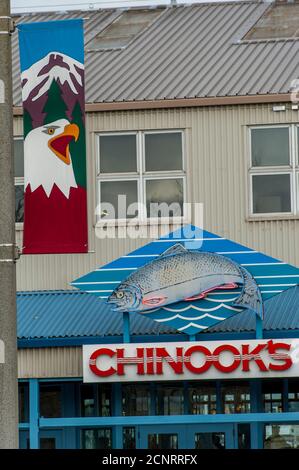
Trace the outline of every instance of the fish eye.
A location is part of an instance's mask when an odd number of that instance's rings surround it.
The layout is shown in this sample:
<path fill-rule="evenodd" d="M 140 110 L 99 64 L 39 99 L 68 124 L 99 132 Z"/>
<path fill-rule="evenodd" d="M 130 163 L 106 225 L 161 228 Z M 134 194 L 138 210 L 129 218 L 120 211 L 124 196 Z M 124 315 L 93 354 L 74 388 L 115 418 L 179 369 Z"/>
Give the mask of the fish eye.
<path fill-rule="evenodd" d="M 124 294 L 122 291 L 120 291 L 116 293 L 116 297 L 119 299 L 123 298 Z"/>

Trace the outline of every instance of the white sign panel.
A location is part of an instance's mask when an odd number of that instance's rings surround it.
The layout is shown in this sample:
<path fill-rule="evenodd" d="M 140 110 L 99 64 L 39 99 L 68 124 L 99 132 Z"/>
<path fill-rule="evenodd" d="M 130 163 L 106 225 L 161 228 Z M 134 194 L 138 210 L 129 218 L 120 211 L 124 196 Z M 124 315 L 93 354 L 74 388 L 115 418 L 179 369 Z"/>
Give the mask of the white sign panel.
<path fill-rule="evenodd" d="M 87 345 L 83 345 L 83 368 L 84 382 L 134 382 L 158 380 L 190 380 L 230 378 L 257 378 L 292 377 L 299 376 L 299 339 L 260 339 L 252 340 L 196 342 L 144 343 Z"/>

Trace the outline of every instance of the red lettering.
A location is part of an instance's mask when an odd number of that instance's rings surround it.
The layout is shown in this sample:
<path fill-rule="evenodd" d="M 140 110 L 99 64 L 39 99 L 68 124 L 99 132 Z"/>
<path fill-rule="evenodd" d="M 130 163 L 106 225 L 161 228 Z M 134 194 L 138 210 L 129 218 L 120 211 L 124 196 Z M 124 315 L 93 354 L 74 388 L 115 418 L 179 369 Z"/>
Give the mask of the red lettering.
<path fill-rule="evenodd" d="M 268 370 L 265 364 L 260 356 L 260 352 L 266 349 L 267 349 L 267 344 L 260 344 L 255 347 L 252 351 L 249 351 L 249 346 L 247 343 L 246 345 L 242 345 L 242 356 L 246 356 L 242 358 L 242 370 L 245 371 L 250 371 L 250 361 L 254 361 L 258 366 L 261 371 L 268 371 Z"/>
<path fill-rule="evenodd" d="M 183 348 L 181 347 L 177 347 L 176 349 L 177 355 L 176 362 L 173 358 L 164 347 L 158 348 L 156 348 L 156 355 L 157 359 L 156 368 L 156 373 L 160 375 L 163 374 L 163 359 L 167 360 L 166 361 L 176 374 L 182 374 L 183 372 Z"/>
<path fill-rule="evenodd" d="M 144 348 L 136 348 L 137 356 L 133 357 L 125 357 L 124 355 L 124 351 L 125 351 L 122 347 L 121 349 L 117 349 L 117 374 L 120 375 L 125 375 L 124 368 L 124 366 L 129 365 L 137 365 L 137 375 L 143 375 L 145 374 L 144 367 Z"/>
<path fill-rule="evenodd" d="M 189 371 L 194 373 L 196 374 L 200 374 L 206 372 L 211 367 L 212 363 L 211 353 L 209 349 L 206 347 L 200 345 L 191 347 L 186 351 L 184 362 L 186 367 Z M 205 355 L 205 361 L 203 365 L 199 367 L 195 366 L 191 361 L 191 358 L 194 352 L 195 353 L 201 353 Z"/>
<path fill-rule="evenodd" d="M 151 375 L 155 373 L 154 370 L 154 348 L 146 348 L 146 373 Z"/>
<path fill-rule="evenodd" d="M 281 364 L 274 364 L 270 363 L 269 368 L 270 370 L 281 371 L 287 370 L 291 367 L 293 363 L 291 358 L 288 354 L 284 353 L 280 353 L 276 351 L 279 350 L 283 350 L 290 351 L 291 346 L 290 344 L 282 343 L 275 343 L 274 344 L 272 340 L 268 342 L 268 348 L 271 358 L 277 361 L 283 361 L 283 363 Z"/>
<path fill-rule="evenodd" d="M 217 347 L 214 351 L 213 355 L 218 357 L 217 359 L 213 361 L 213 363 L 216 369 L 220 371 L 225 373 L 229 373 L 237 369 L 241 363 L 241 359 L 239 350 L 235 347 L 231 345 L 222 345 Z M 220 357 L 219 357 L 222 352 L 227 352 L 227 351 L 232 353 L 234 357 L 232 364 L 228 365 L 223 365 L 220 361 Z"/>
<path fill-rule="evenodd" d="M 93 352 L 91 356 L 90 355 L 89 366 L 91 371 L 96 375 L 102 377 L 107 377 L 112 375 L 116 373 L 116 369 L 112 367 L 108 368 L 110 369 L 104 370 L 100 369 L 97 364 L 97 360 L 100 356 L 104 355 L 110 357 L 111 359 L 114 355 L 115 357 L 115 352 L 113 350 L 106 348 L 100 348 Z"/>

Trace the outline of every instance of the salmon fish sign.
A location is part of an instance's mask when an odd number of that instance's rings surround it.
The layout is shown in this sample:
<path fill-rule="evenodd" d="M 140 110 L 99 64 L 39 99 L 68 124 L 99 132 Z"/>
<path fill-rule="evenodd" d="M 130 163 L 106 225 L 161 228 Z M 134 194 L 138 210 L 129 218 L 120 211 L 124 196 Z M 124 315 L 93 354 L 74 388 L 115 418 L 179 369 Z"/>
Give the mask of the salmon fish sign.
<path fill-rule="evenodd" d="M 179 243 L 164 252 L 156 259 L 148 263 L 127 277 L 114 291 L 108 299 L 108 303 L 113 303 L 116 311 L 136 311 L 140 312 L 182 301 L 191 301 L 205 298 L 209 293 L 218 289 L 233 289 L 243 284 L 242 292 L 234 302 L 233 305 L 244 308 L 250 308 L 261 317 L 263 316 L 263 303 L 260 290 L 252 275 L 243 267 L 230 259 L 215 253 L 201 252 L 188 250 Z"/>
<path fill-rule="evenodd" d="M 264 301 L 298 284 L 299 276 L 299 269 L 295 267 L 239 244 L 193 226 L 185 226 L 180 229 L 150 243 L 72 282 L 73 286 L 98 296 L 102 301 L 106 301 L 111 308 L 111 316 L 121 312 L 129 312 L 133 315 L 140 314 L 157 322 L 161 325 L 167 325 L 178 331 L 191 335 L 201 332 L 237 314 L 249 311 L 263 318 Z"/>

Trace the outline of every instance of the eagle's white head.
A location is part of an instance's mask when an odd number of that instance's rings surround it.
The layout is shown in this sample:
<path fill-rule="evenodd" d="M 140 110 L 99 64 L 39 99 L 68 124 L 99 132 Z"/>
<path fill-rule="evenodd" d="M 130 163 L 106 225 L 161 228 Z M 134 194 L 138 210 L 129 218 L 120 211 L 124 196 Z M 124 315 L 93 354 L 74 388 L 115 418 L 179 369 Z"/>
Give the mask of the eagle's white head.
<path fill-rule="evenodd" d="M 54 183 L 68 199 L 71 187 L 77 188 L 73 168 L 69 147 L 69 143 L 73 139 L 77 140 L 79 135 L 79 129 L 76 124 L 72 124 L 66 119 L 60 119 L 48 124 L 34 129 L 28 133 L 24 141 L 25 163 L 24 165 L 25 189 L 29 183 L 32 192 L 42 185 L 48 197 L 50 196 Z"/>

